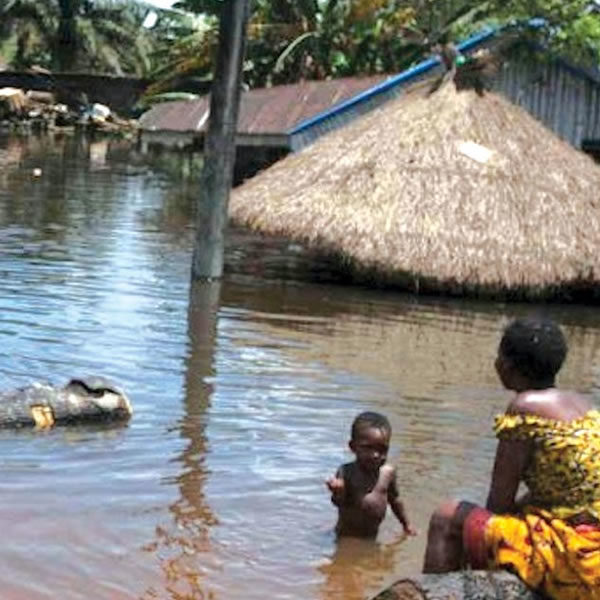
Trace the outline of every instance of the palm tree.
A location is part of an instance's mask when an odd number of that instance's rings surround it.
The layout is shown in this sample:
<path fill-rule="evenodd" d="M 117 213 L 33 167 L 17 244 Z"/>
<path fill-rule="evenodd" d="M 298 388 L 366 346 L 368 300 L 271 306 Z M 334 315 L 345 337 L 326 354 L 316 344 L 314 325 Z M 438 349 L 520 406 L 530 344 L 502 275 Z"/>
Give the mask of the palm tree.
<path fill-rule="evenodd" d="M 33 63 L 59 71 L 89 70 L 94 72 L 129 73 L 142 74 L 150 68 L 149 58 L 152 48 L 151 33 L 142 25 L 151 8 L 142 2 L 130 0 L 9 0 L 0 9 L 0 17 L 8 34 L 4 39 L 12 39 L 15 49 L 12 62 L 17 67 L 27 66 Z"/>
<path fill-rule="evenodd" d="M 156 40 L 153 62 L 156 66 L 150 75 L 156 82 L 146 90 L 146 99 L 151 99 L 157 94 L 177 87 L 179 80 L 207 80 L 211 78 L 214 53 L 218 39 L 218 17 L 214 14 L 205 13 L 197 15 L 177 9 L 170 11 L 163 11 L 153 28 Z"/>
<path fill-rule="evenodd" d="M 56 14 L 48 3 L 38 2 L 34 0 L 8 0 L 0 9 L 0 21 L 2 25 L 1 39 L 3 57 L 16 68 L 21 68 L 33 63 L 40 64 L 46 66 L 50 59 L 48 32 L 54 30 L 57 26 Z"/>

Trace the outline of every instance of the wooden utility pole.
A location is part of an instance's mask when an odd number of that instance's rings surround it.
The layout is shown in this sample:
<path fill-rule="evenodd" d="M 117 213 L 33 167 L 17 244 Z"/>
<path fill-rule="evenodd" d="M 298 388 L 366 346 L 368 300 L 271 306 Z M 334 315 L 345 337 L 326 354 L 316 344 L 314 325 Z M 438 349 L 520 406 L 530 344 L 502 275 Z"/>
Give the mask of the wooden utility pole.
<path fill-rule="evenodd" d="M 205 142 L 202 181 L 197 214 L 196 237 L 192 268 L 192 280 L 213 280 L 222 277 L 225 235 L 227 225 L 229 196 L 232 185 L 235 156 L 235 140 L 241 91 L 241 77 L 246 41 L 246 30 L 249 16 L 251 0 L 224 0 L 220 20 L 219 46 L 211 93 L 209 127 Z"/>

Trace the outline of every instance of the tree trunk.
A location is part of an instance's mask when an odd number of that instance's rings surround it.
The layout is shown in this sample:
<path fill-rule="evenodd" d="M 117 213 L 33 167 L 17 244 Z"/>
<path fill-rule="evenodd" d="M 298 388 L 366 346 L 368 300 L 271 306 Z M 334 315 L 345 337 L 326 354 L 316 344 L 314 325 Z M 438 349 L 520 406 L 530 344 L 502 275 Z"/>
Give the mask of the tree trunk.
<path fill-rule="evenodd" d="M 76 0 L 59 0 L 59 9 L 60 13 L 58 29 L 56 39 L 56 59 L 58 70 L 62 72 L 73 72 L 76 66 L 79 52 L 75 19 L 77 7 Z"/>
<path fill-rule="evenodd" d="M 427 574 L 399 580 L 375 596 L 370 600 L 541 600 L 539 596 L 527 588 L 519 579 L 512 575 L 501 571 L 462 571 L 445 574 Z"/>

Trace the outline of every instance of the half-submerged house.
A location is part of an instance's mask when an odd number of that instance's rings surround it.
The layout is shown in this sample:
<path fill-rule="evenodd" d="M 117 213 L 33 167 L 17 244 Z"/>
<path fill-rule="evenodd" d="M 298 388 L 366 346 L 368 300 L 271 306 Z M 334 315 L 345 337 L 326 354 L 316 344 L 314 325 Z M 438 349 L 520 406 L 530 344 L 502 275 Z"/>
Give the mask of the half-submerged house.
<path fill-rule="evenodd" d="M 298 83 L 244 91 L 241 98 L 236 139 L 236 181 L 243 180 L 262 168 L 275 162 L 289 153 L 293 145 L 291 131 L 314 116 L 361 94 L 387 78 L 382 75 L 378 76 L 318 81 L 303 81 Z M 162 145 L 178 148 L 202 149 L 208 126 L 210 107 L 210 96 L 205 96 L 197 100 L 164 102 L 156 105 L 140 117 L 142 143 L 147 146 Z"/>
<path fill-rule="evenodd" d="M 323 135 L 346 124 L 403 93 L 417 82 L 438 75 L 441 70 L 440 60 L 433 57 L 398 75 L 303 82 L 298 84 L 246 91 L 242 95 L 237 140 L 240 178 L 247 177 L 290 152 L 299 151 Z M 522 30 L 513 28 L 487 30 L 462 42 L 458 48 L 467 55 L 482 51 L 501 52 L 506 61 L 494 80 L 494 89 L 527 111 L 576 148 L 600 153 L 600 73 L 575 66 L 564 60 L 547 56 L 544 52 L 521 36 Z M 207 95 L 199 100 L 170 102 L 153 107 L 140 118 L 143 142 L 183 146 L 201 147 L 208 126 L 209 100 Z"/>
<path fill-rule="evenodd" d="M 481 95 L 470 89 L 458 91 L 451 81 L 431 95 L 427 84 L 416 84 L 392 100 L 282 160 L 234 190 L 229 213 L 234 221 L 260 232 L 284 236 L 337 259 L 340 268 L 352 280 L 379 285 L 389 285 L 412 291 L 500 297 L 510 299 L 571 298 L 599 298 L 600 294 L 600 166 L 512 101 L 494 92 Z"/>

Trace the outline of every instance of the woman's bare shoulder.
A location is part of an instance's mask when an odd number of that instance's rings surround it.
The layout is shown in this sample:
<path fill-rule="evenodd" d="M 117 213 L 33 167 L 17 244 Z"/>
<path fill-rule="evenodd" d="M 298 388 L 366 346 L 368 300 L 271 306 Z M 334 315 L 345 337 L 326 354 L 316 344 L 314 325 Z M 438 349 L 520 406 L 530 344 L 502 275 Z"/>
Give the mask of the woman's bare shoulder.
<path fill-rule="evenodd" d="M 583 396 L 573 391 L 552 388 L 545 390 L 533 390 L 517 394 L 509 406 L 507 413 L 516 414 L 531 415 L 559 421 L 570 421 L 583 416 L 593 408 L 589 401 Z"/>

